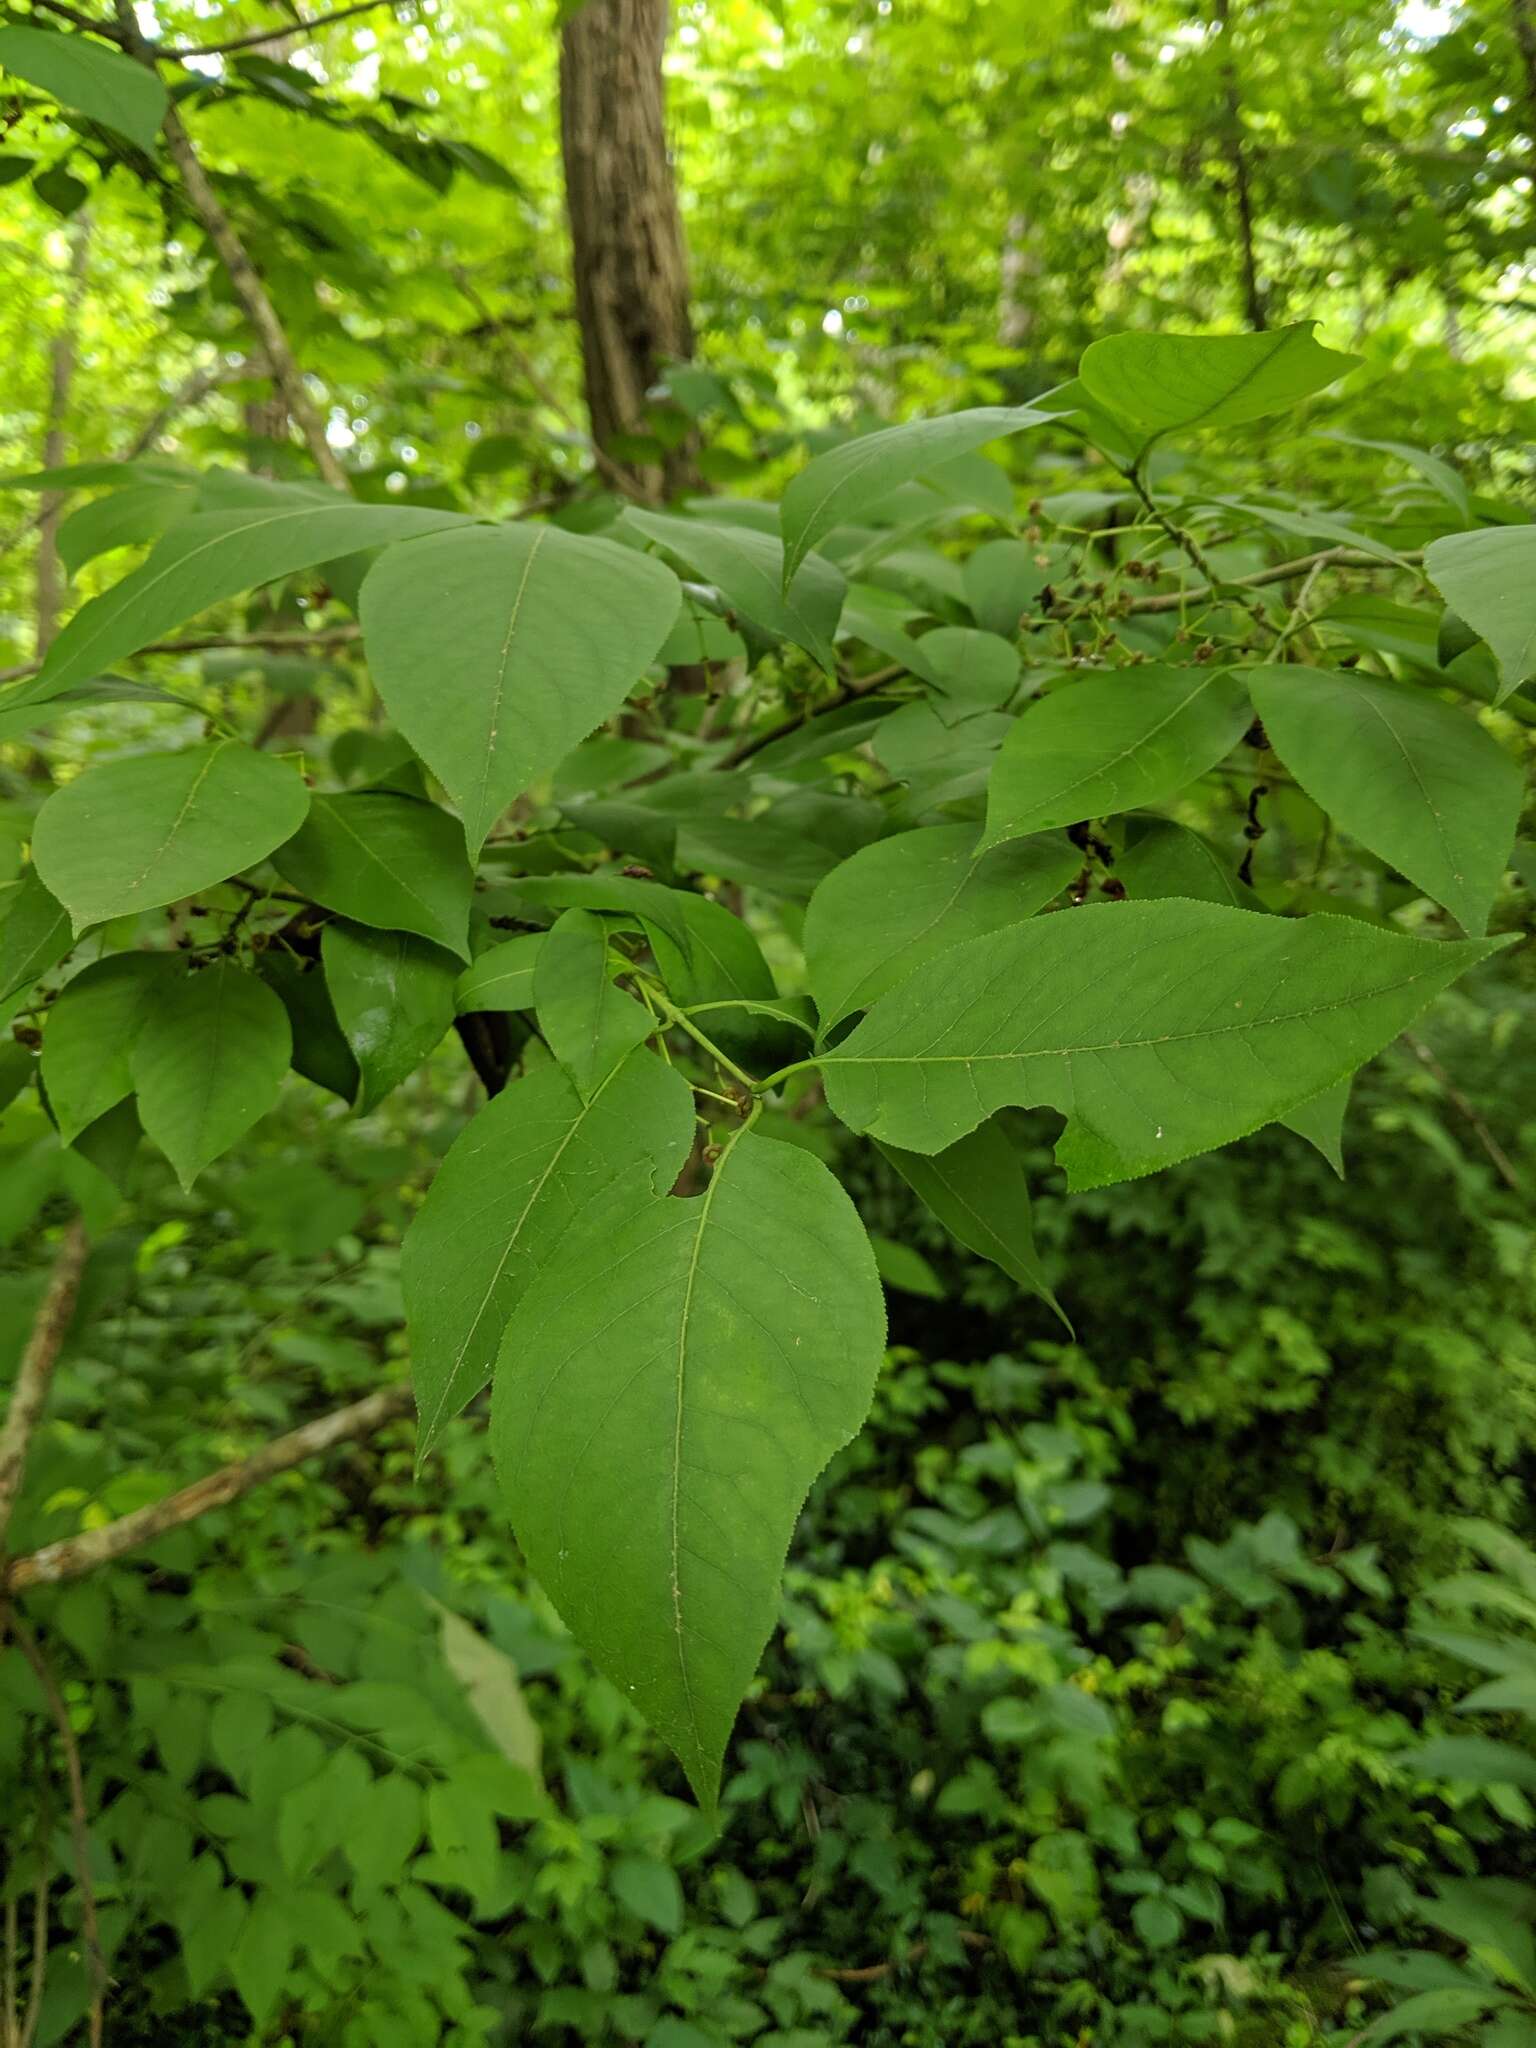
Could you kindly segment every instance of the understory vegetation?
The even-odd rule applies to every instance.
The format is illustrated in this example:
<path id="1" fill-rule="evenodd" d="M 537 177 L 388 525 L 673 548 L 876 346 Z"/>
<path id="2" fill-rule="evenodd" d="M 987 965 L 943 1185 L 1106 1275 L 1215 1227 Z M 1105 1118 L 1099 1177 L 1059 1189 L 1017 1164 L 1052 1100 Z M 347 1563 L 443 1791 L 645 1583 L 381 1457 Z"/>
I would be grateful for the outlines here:
<path id="1" fill-rule="evenodd" d="M 252 0 L 0 5 L 0 1826 L 0 2048 L 419 2048 L 584 2043 L 654 2048 L 1367 2048 L 1399 2038 L 1536 2048 L 1536 1100 L 1532 164 L 1536 149 L 1533 0 L 891 7 L 890 0 L 563 0 L 547 19 L 456 0 L 370 0 L 321 14 Z"/>

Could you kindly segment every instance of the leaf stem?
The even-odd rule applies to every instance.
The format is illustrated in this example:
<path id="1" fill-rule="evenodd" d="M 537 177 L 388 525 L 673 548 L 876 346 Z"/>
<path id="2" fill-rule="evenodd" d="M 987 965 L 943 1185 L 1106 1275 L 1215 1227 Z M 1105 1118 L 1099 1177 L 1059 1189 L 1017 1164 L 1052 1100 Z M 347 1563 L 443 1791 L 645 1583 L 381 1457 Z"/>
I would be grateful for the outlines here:
<path id="1" fill-rule="evenodd" d="M 655 985 L 647 983 L 647 992 L 652 1005 L 665 1019 L 668 1024 L 680 1029 L 714 1059 L 720 1068 L 755 1094 L 759 1086 L 753 1077 L 732 1060 L 698 1027 L 692 1022 L 687 1012 L 679 1008 Z"/>

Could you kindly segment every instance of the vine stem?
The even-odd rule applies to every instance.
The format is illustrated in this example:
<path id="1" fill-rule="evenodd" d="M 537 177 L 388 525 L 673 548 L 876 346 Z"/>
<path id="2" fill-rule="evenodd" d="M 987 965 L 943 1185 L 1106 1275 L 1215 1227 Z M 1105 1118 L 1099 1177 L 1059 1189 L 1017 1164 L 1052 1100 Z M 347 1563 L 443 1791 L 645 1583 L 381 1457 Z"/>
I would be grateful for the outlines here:
<path id="1" fill-rule="evenodd" d="M 690 1019 L 687 1013 L 673 1004 L 660 988 L 647 983 L 648 1000 L 668 1025 L 680 1029 L 705 1051 L 721 1068 L 755 1095 L 759 1092 L 760 1084 L 734 1061 Z"/>

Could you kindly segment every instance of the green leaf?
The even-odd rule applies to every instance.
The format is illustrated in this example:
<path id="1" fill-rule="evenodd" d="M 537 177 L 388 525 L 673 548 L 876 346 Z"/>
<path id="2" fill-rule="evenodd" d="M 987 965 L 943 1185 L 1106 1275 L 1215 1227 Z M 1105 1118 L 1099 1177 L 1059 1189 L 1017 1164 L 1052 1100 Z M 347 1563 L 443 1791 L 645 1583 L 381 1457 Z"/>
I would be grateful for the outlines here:
<path id="1" fill-rule="evenodd" d="M 1480 1989 L 1437 1989 L 1415 1994 L 1372 2023 L 1357 2037 L 1361 2043 L 1379 2044 L 1408 2034 L 1437 2036 L 1457 2033 L 1491 2009 L 1508 2001 L 1493 1985 Z"/>
<path id="2" fill-rule="evenodd" d="M 464 960 L 469 960 L 468 925 L 473 876 L 453 820 L 439 807 L 401 795 L 366 791 L 314 797 L 304 827 L 273 853 L 274 866 L 293 887 L 313 901 L 358 923 L 378 929 L 409 932 L 444 946 Z"/>
<path id="3" fill-rule="evenodd" d="M 667 549 L 713 585 L 730 608 L 765 633 L 803 647 L 830 675 L 837 672 L 833 644 L 847 588 L 843 573 L 817 554 L 807 555 L 786 588 L 782 544 L 777 536 L 739 525 L 719 525 L 631 509 L 625 515 L 625 524 Z"/>
<path id="4" fill-rule="evenodd" d="M 619 708 L 666 638 L 680 606 L 678 581 L 659 563 L 630 548 L 546 526 L 521 524 L 446 533 L 380 557 L 361 586 L 360 615 L 373 676 L 393 720 L 457 805 L 472 858 L 509 804 Z"/>
<path id="5" fill-rule="evenodd" d="M 1332 431 L 1321 438 L 1343 445 L 1388 454 L 1414 470 L 1443 498 L 1454 508 L 1464 525 L 1471 522 L 1471 506 L 1467 485 L 1462 477 L 1450 464 L 1429 451 L 1395 440 L 1370 439 Z"/>
<path id="6" fill-rule="evenodd" d="M 195 494 L 183 485 L 151 484 L 115 491 L 80 508 L 61 524 L 58 533 L 59 558 L 71 578 L 89 561 L 118 548 L 156 538 L 192 508 Z"/>
<path id="7" fill-rule="evenodd" d="M 508 940 L 482 953 L 458 978 L 453 998 L 459 1015 L 479 1011 L 506 1011 L 529 1010 L 535 1007 L 534 980 L 536 962 L 544 942 L 544 934 L 525 934 Z"/>
<path id="8" fill-rule="evenodd" d="M 281 1893 L 261 1889 L 255 1895 L 245 1924 L 229 1955 L 229 1968 L 237 1991 L 259 2029 L 263 2029 L 278 2003 L 297 1945 L 296 1932 L 287 1914 Z"/>
<path id="9" fill-rule="evenodd" d="M 1014 1147 L 995 1119 L 990 1119 L 942 1151 L 930 1156 L 880 1144 L 879 1149 L 959 1244 L 999 1267 L 1027 1291 L 1045 1301 L 1071 1332 L 1070 1325 L 1040 1265 L 1033 1238 L 1030 1199 L 1026 1177 Z"/>
<path id="10" fill-rule="evenodd" d="M 1022 714 L 1005 740 L 990 778 L 984 847 L 1026 834 L 1162 803 L 1208 770 L 1238 742 L 1251 719 L 1243 680 L 1228 672 L 1151 665 L 1061 686 Z"/>
<path id="11" fill-rule="evenodd" d="M 672 1867 L 652 1857 L 628 1855 L 617 1859 L 608 1873 L 608 1885 L 613 1895 L 636 1916 L 665 1935 L 674 1936 L 681 1932 L 684 1919 L 684 1900 L 681 1885 Z"/>
<path id="12" fill-rule="evenodd" d="M 1317 322 L 1309 321 L 1264 333 L 1211 337 L 1135 333 L 1108 337 L 1090 344 L 1080 363 L 1080 381 L 1092 399 L 1154 440 L 1173 431 L 1240 424 L 1289 408 L 1352 369 L 1360 359 L 1321 347 L 1312 337 Z"/>
<path id="13" fill-rule="evenodd" d="M 690 964 L 694 956 L 694 913 L 703 898 L 652 881 L 614 874 L 521 877 L 497 891 L 497 901 L 518 910 L 525 906 L 532 910 L 579 908 L 629 914 L 642 920 L 648 928 L 665 934 L 678 956 Z M 709 905 L 722 916 L 730 916 L 717 906 Z M 667 986 L 674 987 L 669 973 Z"/>
<path id="14" fill-rule="evenodd" d="M 926 664 L 926 671 L 949 703 L 970 712 L 1004 705 L 1019 684 L 1020 657 L 1010 641 L 997 634 L 972 628 L 942 627 L 924 634 L 919 644 Z"/>
<path id="15" fill-rule="evenodd" d="M 628 994 L 613 985 L 606 927 L 598 914 L 571 908 L 559 917 L 542 944 L 535 972 L 535 999 L 540 1031 L 585 1103 L 636 1047 L 641 1046 L 657 1027 L 651 1013 Z"/>
<path id="16" fill-rule="evenodd" d="M 1498 666 L 1501 682 L 1497 702 L 1501 702 L 1536 670 L 1536 525 L 1522 525 L 1451 535 L 1432 542 L 1425 553 L 1425 571 L 1455 612 L 1486 642 Z"/>
<path id="17" fill-rule="evenodd" d="M 200 1997 L 230 1969 L 232 1953 L 240 1943 L 248 1915 L 244 1895 L 236 1885 L 216 1890 L 210 1899 L 182 1927 L 182 1961 L 194 1997 Z"/>
<path id="18" fill-rule="evenodd" d="M 1528 1791 L 1536 1791 L 1536 1757 L 1510 1743 L 1489 1736 L 1440 1736 L 1397 1753 L 1394 1760 L 1404 1768 L 1428 1777 L 1461 1781 L 1480 1786 L 1495 1784 L 1517 1785 Z"/>
<path id="19" fill-rule="evenodd" d="M 144 1131 L 169 1159 L 185 1190 L 208 1164 L 228 1150 L 276 1101 L 291 1052 L 290 1026 L 282 1002 L 264 983 L 224 960 L 184 977 L 160 997 L 145 1020 L 130 1053 L 130 1066 Z"/>
<path id="20" fill-rule="evenodd" d="M 946 1292 L 943 1282 L 927 1258 L 905 1242 L 870 1233 L 869 1239 L 881 1282 L 886 1287 L 932 1299 L 943 1299 Z"/>
<path id="21" fill-rule="evenodd" d="M 677 1753 L 703 1806 L 714 1809 L 723 1753 L 738 1706 L 776 1619 L 782 1567 L 792 1528 L 813 1478 L 864 1421 L 885 1343 L 884 1300 L 868 1242 L 848 1199 L 826 1168 L 806 1151 L 745 1134 L 728 1149 L 704 1194 L 690 1201 L 625 1194 L 587 1209 L 513 1312 L 496 1371 L 492 1426 L 497 1465 L 517 1534 L 529 1562 L 577 1638 Z"/>
<path id="22" fill-rule="evenodd" d="M 901 484 L 988 443 L 1036 425 L 1048 424 L 1051 416 L 1027 407 L 980 407 L 939 418 L 916 421 L 878 431 L 833 448 L 815 458 L 788 484 L 782 499 L 781 526 L 784 543 L 783 586 L 788 589 L 806 556 L 832 528 L 850 521 Z"/>
<path id="23" fill-rule="evenodd" d="M 25 868 L 19 881 L 0 892 L 0 1004 L 30 987 L 69 952 L 73 942 L 68 913 L 45 886 L 34 864 Z"/>
<path id="24" fill-rule="evenodd" d="M 70 1145 L 84 1129 L 132 1092 L 129 1054 L 151 1006 L 166 994 L 182 963 L 169 953 L 129 952 L 108 957 L 89 965 L 70 981 L 48 1013 L 42 1057 L 42 1078 L 63 1141 Z"/>
<path id="25" fill-rule="evenodd" d="M 1275 751 L 1304 789 L 1337 824 L 1444 906 L 1471 936 L 1482 934 L 1514 840 L 1524 796 L 1521 770 L 1477 720 L 1420 689 L 1363 675 L 1267 665 L 1245 672 L 1252 698 Z"/>
<path id="26" fill-rule="evenodd" d="M 77 935 L 92 924 L 182 900 L 257 863 L 301 828 L 309 806 L 309 792 L 292 766 L 231 740 L 221 740 L 177 753 L 124 756 L 91 767 L 48 797 L 37 817 L 32 850 L 41 878 L 68 909 Z"/>
<path id="27" fill-rule="evenodd" d="M 1167 1949 L 1177 1942 L 1183 1929 L 1183 1918 L 1177 1907 L 1162 1896 L 1145 1896 L 1136 1900 L 1131 1915 L 1137 1934 L 1147 1947 L 1156 1950 Z"/>
<path id="28" fill-rule="evenodd" d="M 1003 1105 L 1055 1107 L 1068 1119 L 1056 1156 L 1075 1190 L 1132 1178 L 1232 1141 L 1312 1100 L 1384 1047 L 1451 981 L 1503 942 L 1424 942 L 1330 915 L 1286 920 L 1186 900 L 1106 903 L 1068 911 L 949 949 L 880 1000 L 853 1033 L 821 1062 L 830 1105 L 855 1130 L 909 1150 L 938 1153 Z"/>
<path id="29" fill-rule="evenodd" d="M 975 858 L 977 832 L 973 824 L 926 828 L 875 842 L 838 866 L 819 884 L 806 911 L 804 941 L 809 980 L 826 1031 L 853 1011 L 865 1008 L 945 947 L 1028 919 L 1064 888 L 1081 866 L 1081 854 L 1065 838 L 1018 841 Z"/>
<path id="30" fill-rule="evenodd" d="M 565 1073 L 552 1065 L 513 1082 L 479 1112 L 449 1150 L 403 1243 L 402 1278 L 420 1423 L 418 1458 L 425 1458 L 445 1426 L 489 1380 L 507 1318 L 543 1263 L 574 1228 L 584 1207 L 617 1184 L 665 1191 L 682 1171 L 694 1133 L 692 1097 L 681 1077 L 648 1052 L 635 1052 L 584 1105 Z"/>
<path id="31" fill-rule="evenodd" d="M 1012 639 L 1019 631 L 1021 619 L 1050 580 L 1050 570 L 1036 562 L 1037 549 L 1010 537 L 987 541 L 969 556 L 961 567 L 966 599 L 978 628 Z"/>
<path id="32" fill-rule="evenodd" d="M 53 95 L 63 106 L 113 130 L 149 154 L 153 154 L 169 100 L 166 88 L 153 69 L 88 38 L 19 26 L 0 27 L 0 67 Z"/>
<path id="33" fill-rule="evenodd" d="M 269 946 L 258 957 L 255 968 L 264 982 L 277 994 L 289 1016 L 293 1042 L 292 1070 L 351 1104 L 355 1104 L 361 1084 L 358 1066 L 339 1026 L 320 962 L 300 958 L 281 946 Z"/>
<path id="34" fill-rule="evenodd" d="M 335 1015 L 355 1059 L 361 1080 L 356 1106 L 366 1114 L 433 1051 L 453 1022 L 457 962 L 440 947 L 406 932 L 385 932 L 350 923 L 328 923 L 321 940 L 325 980 Z"/>
<path id="35" fill-rule="evenodd" d="M 1352 1078 L 1346 1077 L 1307 1102 L 1289 1111 L 1279 1121 L 1314 1147 L 1342 1180 L 1345 1173 L 1342 1147 L 1343 1127 L 1351 1092 Z"/>
<path id="36" fill-rule="evenodd" d="M 399 1878 L 407 1861 L 420 1842 L 425 1826 L 423 1795 L 417 1783 L 400 1772 L 388 1772 L 376 1780 L 344 1846 L 357 1877 L 368 1885 L 390 1886 Z"/>
<path id="37" fill-rule="evenodd" d="M 1168 819 L 1137 820 L 1137 835 L 1119 856 L 1114 872 L 1132 899 L 1178 897 L 1254 910 L 1258 907 L 1256 896 L 1238 880 L 1236 874 L 1201 835 Z"/>
<path id="38" fill-rule="evenodd" d="M 542 1789 L 542 1737 L 522 1690 L 515 1662 L 460 1616 L 434 1602 L 438 1612 L 439 1636 L 445 1664 L 462 1687 L 475 1714 L 502 1755 L 529 1775 L 535 1786 Z"/>
<path id="39" fill-rule="evenodd" d="M 463 514 L 401 506 L 367 506 L 341 499 L 327 504 L 308 492 L 284 493 L 270 486 L 258 500 L 231 510 L 196 514 L 179 522 L 161 539 L 145 562 L 107 592 L 87 603 L 60 632 L 37 679 L 47 694 L 94 675 L 227 598 L 349 553 L 462 523 Z"/>

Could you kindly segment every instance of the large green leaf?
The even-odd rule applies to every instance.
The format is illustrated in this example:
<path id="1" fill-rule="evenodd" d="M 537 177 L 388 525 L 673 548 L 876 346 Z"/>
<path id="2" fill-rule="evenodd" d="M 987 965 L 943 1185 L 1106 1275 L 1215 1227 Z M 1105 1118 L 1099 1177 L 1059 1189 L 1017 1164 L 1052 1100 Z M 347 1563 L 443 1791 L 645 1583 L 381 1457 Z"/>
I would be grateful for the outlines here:
<path id="1" fill-rule="evenodd" d="M 1304 789 L 1341 827 L 1446 907 L 1470 935 L 1482 934 L 1513 843 L 1523 801 L 1523 778 L 1516 764 L 1474 718 L 1420 689 L 1353 672 L 1336 673 L 1291 666 L 1268 666 L 1246 671 L 1246 680 L 1271 744 Z"/>
<path id="2" fill-rule="evenodd" d="M 315 797 L 302 830 L 275 851 L 274 864 L 285 879 L 311 900 L 356 922 L 379 929 L 412 932 L 469 959 L 468 924 L 473 878 L 455 822 L 439 807 L 401 795 L 367 791 Z"/>
<path id="3" fill-rule="evenodd" d="M 824 1165 L 799 1148 L 746 1134 L 729 1148 L 704 1194 L 691 1200 L 629 1195 L 590 1207 L 514 1310 L 496 1366 L 492 1439 L 515 1530 L 531 1565 L 574 1634 L 678 1754 L 701 1802 L 712 1810 L 730 1726 L 775 1621 L 786 1546 L 811 1481 L 863 1422 L 881 1360 L 886 1318 L 872 1252 L 851 1204 Z"/>
<path id="4" fill-rule="evenodd" d="M 111 129 L 152 155 L 169 101 L 166 87 L 153 69 L 84 36 L 22 26 L 0 26 L 0 67 L 53 95 L 65 107 Z"/>
<path id="5" fill-rule="evenodd" d="M 1029 918 L 1064 888 L 1081 866 L 1082 856 L 1064 837 L 1016 841 L 976 859 L 977 830 L 972 824 L 926 828 L 876 842 L 837 867 L 818 886 L 805 913 L 804 942 L 810 982 L 825 1031 L 855 1010 L 864 1009 L 935 954 L 960 941 L 1005 928 Z"/>
<path id="6" fill-rule="evenodd" d="M 1080 382 L 1092 399 L 1151 438 L 1194 428 L 1238 425 L 1287 408 L 1351 370 L 1360 358 L 1326 349 L 1313 339 L 1314 321 L 1261 333 L 1204 337 L 1135 333 L 1107 337 L 1089 345 L 1080 364 Z"/>
<path id="7" fill-rule="evenodd" d="M 46 887 L 34 865 L 28 865 L 17 882 L 0 891 L 0 1005 L 31 986 L 69 951 L 73 942 L 68 913 Z"/>
<path id="8" fill-rule="evenodd" d="M 928 676 L 934 680 L 946 703 L 965 712 L 997 708 L 1005 703 L 1019 685 L 1020 659 L 1012 641 L 998 634 L 974 628 L 942 627 L 923 635 L 920 645 Z"/>
<path id="9" fill-rule="evenodd" d="M 281 577 L 355 551 L 463 523 L 463 515 L 423 508 L 361 505 L 338 497 L 328 504 L 309 494 L 268 492 L 261 500 L 232 510 L 196 514 L 179 522 L 161 539 L 145 562 L 105 593 L 86 604 L 60 632 L 35 683 L 47 694 L 94 675 L 221 601 Z"/>
<path id="10" fill-rule="evenodd" d="M 300 829 L 309 806 L 309 793 L 293 766 L 231 740 L 220 740 L 178 753 L 126 756 L 97 764 L 55 792 L 38 813 L 32 850 L 41 877 L 68 910 L 77 934 L 94 923 L 178 901 L 256 864 Z"/>
<path id="11" fill-rule="evenodd" d="M 780 515 L 784 547 L 783 583 L 788 589 L 807 554 L 832 528 L 852 520 L 901 484 L 989 442 L 1050 421 L 1051 416 L 1027 407 L 985 407 L 884 429 L 839 445 L 814 458 L 785 488 Z"/>
<path id="12" fill-rule="evenodd" d="M 129 1054 L 151 1006 L 166 993 L 181 964 L 173 954 L 136 951 L 113 955 L 87 966 L 69 982 L 49 1011 L 42 1055 L 42 1077 L 63 1142 L 72 1144 L 81 1132 L 133 1090 Z"/>
<path id="13" fill-rule="evenodd" d="M 686 1160 L 694 1132 L 693 1100 L 684 1080 L 655 1056 L 637 1050 L 584 1105 L 565 1073 L 550 1065 L 511 1083 L 472 1119 L 445 1158 L 403 1243 L 402 1276 L 420 1425 L 418 1457 L 425 1458 L 445 1426 L 489 1380 L 507 1317 L 539 1269 L 574 1228 L 585 1206 L 619 1184 L 662 1194 L 672 1185 Z"/>
<path id="14" fill-rule="evenodd" d="M 1232 674 L 1198 668 L 1147 666 L 1064 685 L 1025 712 L 1005 739 L 989 780 L 985 845 L 1165 801 L 1219 761 L 1236 744 L 1251 719 L 1243 682 Z"/>
<path id="15" fill-rule="evenodd" d="M 321 942 L 325 981 L 335 1016 L 355 1060 L 360 1078 L 357 1107 L 366 1114 L 433 1051 L 453 1022 L 458 962 L 443 948 L 410 932 L 377 930 L 347 921 L 327 924 Z"/>
<path id="16" fill-rule="evenodd" d="M 535 1004 L 534 975 L 538 955 L 544 943 L 544 934 L 523 934 L 486 950 L 460 975 L 454 992 L 457 1012 L 533 1010 Z"/>
<path id="17" fill-rule="evenodd" d="M 1487 643 L 1499 668 L 1501 685 L 1497 701 L 1501 702 L 1536 671 L 1536 525 L 1519 525 L 1451 535 L 1432 542 L 1425 553 L 1425 569 L 1452 609 Z"/>
<path id="18" fill-rule="evenodd" d="M 878 1148 L 958 1242 L 999 1267 L 1027 1291 L 1042 1298 L 1066 1324 L 1067 1320 L 1040 1264 L 1033 1237 L 1029 1188 L 1018 1154 L 996 1119 L 990 1119 L 936 1155 L 926 1155 L 883 1144 Z"/>
<path id="19" fill-rule="evenodd" d="M 130 1067 L 144 1131 L 167 1156 L 185 1190 L 207 1165 L 227 1151 L 276 1101 L 292 1050 L 287 1010 L 268 986 L 225 960 L 189 974 L 156 997 L 130 1051 Z"/>
<path id="20" fill-rule="evenodd" d="M 360 613 L 370 665 L 391 717 L 458 806 L 472 858 L 508 805 L 618 709 L 665 639 L 681 604 L 678 582 L 660 563 L 628 547 L 546 526 L 519 524 L 446 533 L 382 555 L 361 586 Z"/>
<path id="21" fill-rule="evenodd" d="M 156 538 L 192 509 L 195 494 L 185 485 L 153 483 L 112 492 L 81 507 L 61 524 L 58 535 L 59 558 L 72 578 L 85 563 L 116 548 Z"/>
<path id="22" fill-rule="evenodd" d="M 740 525 L 718 525 L 631 509 L 624 518 L 635 530 L 667 549 L 715 586 L 731 609 L 766 633 L 801 646 L 829 673 L 837 672 L 833 643 L 847 587 L 843 573 L 818 555 L 806 555 L 790 586 L 785 588 L 782 545 L 778 537 Z"/>
<path id="23" fill-rule="evenodd" d="M 1388 1044 L 1437 993 L 1501 942 L 1434 942 L 1403 937 L 1341 917 L 1277 918 L 1192 901 L 1103 903 L 1043 918 L 945 951 L 886 996 L 822 1065 L 829 1103 L 851 1128 L 905 1149 L 938 1153 L 1003 1105 L 1055 1107 L 1068 1119 L 1056 1156 L 1077 1189 L 1137 1176 L 1234 1140 L 1308 1102 Z"/>
<path id="24" fill-rule="evenodd" d="M 654 1018 L 639 1002 L 613 984 L 606 927 L 600 916 L 588 910 L 570 909 L 562 913 L 543 942 L 535 971 L 535 998 L 540 1032 L 584 1101 L 588 1101 L 618 1065 L 656 1029 Z"/>

